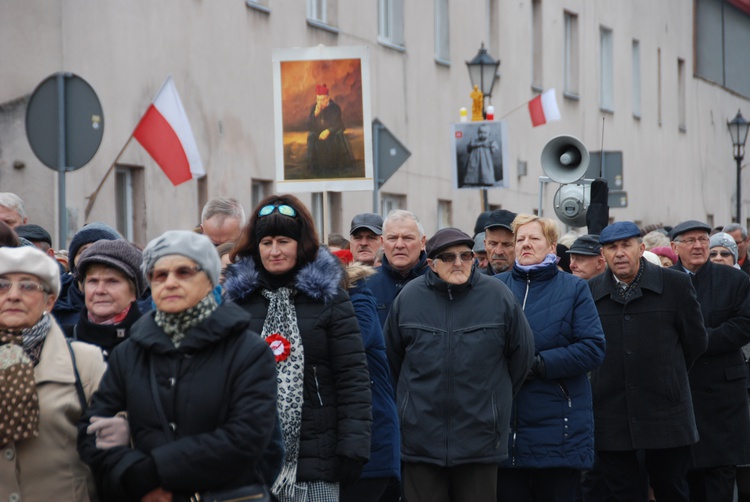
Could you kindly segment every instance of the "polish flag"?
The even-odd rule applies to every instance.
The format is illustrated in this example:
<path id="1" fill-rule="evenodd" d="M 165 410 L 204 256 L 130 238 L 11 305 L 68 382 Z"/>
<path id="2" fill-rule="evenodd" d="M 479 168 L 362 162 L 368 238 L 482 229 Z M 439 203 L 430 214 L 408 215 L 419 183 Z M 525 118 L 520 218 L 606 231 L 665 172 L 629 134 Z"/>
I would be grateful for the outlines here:
<path id="1" fill-rule="evenodd" d="M 555 88 L 548 90 L 529 101 L 528 106 L 533 127 L 545 124 L 550 121 L 561 120 L 561 115 L 556 101 Z"/>
<path id="2" fill-rule="evenodd" d="M 133 134 L 135 138 L 143 147 L 160 167 L 175 186 L 196 177 L 205 175 L 195 139 L 186 114 L 171 76 L 169 76 L 140 121 Z"/>

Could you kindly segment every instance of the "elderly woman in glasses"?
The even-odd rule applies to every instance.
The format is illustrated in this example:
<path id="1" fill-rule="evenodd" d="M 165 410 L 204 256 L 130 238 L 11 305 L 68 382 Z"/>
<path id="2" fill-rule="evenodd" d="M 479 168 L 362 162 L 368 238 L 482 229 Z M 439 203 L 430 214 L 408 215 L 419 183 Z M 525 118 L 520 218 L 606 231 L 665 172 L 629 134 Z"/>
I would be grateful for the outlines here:
<path id="1" fill-rule="evenodd" d="M 77 341 L 68 345 L 60 328 L 49 313 L 60 290 L 59 268 L 54 259 L 32 246 L 0 248 L 0 378 L 0 481 L 0 500 L 39 500 L 98 501 L 93 477 L 87 466 L 81 461 L 75 448 L 76 423 L 88 404 L 89 398 L 98 385 L 106 367 L 100 349 Z"/>
<path id="2" fill-rule="evenodd" d="M 188 231 L 168 231 L 148 244 L 143 253 L 143 269 L 150 284 L 156 310 L 144 316 L 134 325 L 129 337 L 115 348 L 109 358 L 109 369 L 79 429 L 78 446 L 82 457 L 92 468 L 107 500 L 128 500 L 150 502 L 187 500 L 193 494 L 214 490 L 230 491 L 263 482 L 257 463 L 269 443 L 276 420 L 276 375 L 273 355 L 268 347 L 250 328 L 250 317 L 234 304 L 219 304 L 213 290 L 218 283 L 221 266 L 215 247 L 207 237 Z M 127 412 L 133 444 L 113 446 L 100 433 L 93 434 L 89 424 L 92 417 L 113 415 L 121 411 Z"/>
<path id="3" fill-rule="evenodd" d="M 725 265 L 732 266 L 739 269 L 741 267 L 737 264 L 738 258 L 738 247 L 733 237 L 729 233 L 720 232 L 710 236 L 709 247 L 709 258 L 712 262 Z"/>
<path id="4" fill-rule="evenodd" d="M 534 335 L 535 357 L 531 370 L 515 399 L 511 425 L 509 458 L 500 468 L 498 478 L 498 501 L 528 500 L 565 502 L 574 501 L 582 470 L 592 468 L 594 458 L 592 393 L 587 373 L 600 366 L 605 354 L 605 338 L 597 310 L 586 282 L 580 278 L 560 271 L 557 267 L 556 244 L 558 236 L 557 224 L 552 220 L 536 216 L 520 214 L 513 220 L 512 227 L 515 238 L 515 263 L 512 270 L 496 276 L 512 290 L 521 305 Z"/>
<path id="5" fill-rule="evenodd" d="M 298 500 L 317 501 L 339 500 L 339 484 L 346 485 L 356 480 L 369 455 L 371 418 L 370 383 L 361 335 L 350 299 L 340 286 L 343 270 L 335 256 L 320 246 L 310 213 L 296 197 L 289 195 L 271 195 L 262 201 L 254 211 L 233 253 L 233 264 L 228 267 L 224 285 L 226 297 L 236 302 L 252 315 L 251 325 L 273 349 L 276 356 L 278 376 L 278 409 L 281 420 L 285 449 L 284 467 L 271 489 L 282 501 Z"/>

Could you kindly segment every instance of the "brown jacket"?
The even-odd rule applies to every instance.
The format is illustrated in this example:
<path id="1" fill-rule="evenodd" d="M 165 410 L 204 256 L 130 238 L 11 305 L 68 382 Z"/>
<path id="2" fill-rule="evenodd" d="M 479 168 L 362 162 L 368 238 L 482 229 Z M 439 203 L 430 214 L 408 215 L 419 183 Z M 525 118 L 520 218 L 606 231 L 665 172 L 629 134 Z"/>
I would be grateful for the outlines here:
<path id="1" fill-rule="evenodd" d="M 88 468 L 79 458 L 76 448 L 77 422 L 81 414 L 80 403 L 76 391 L 72 361 L 61 329 L 54 320 L 46 339 L 35 372 L 40 409 L 39 434 L 37 438 L 6 444 L 0 448 L 0 500 L 5 501 L 21 500 L 26 501 L 61 500 L 72 502 L 98 501 L 93 478 Z M 94 346 L 73 341 L 76 362 L 86 397 L 90 401 L 91 394 L 95 391 L 106 368 L 100 349 Z"/>

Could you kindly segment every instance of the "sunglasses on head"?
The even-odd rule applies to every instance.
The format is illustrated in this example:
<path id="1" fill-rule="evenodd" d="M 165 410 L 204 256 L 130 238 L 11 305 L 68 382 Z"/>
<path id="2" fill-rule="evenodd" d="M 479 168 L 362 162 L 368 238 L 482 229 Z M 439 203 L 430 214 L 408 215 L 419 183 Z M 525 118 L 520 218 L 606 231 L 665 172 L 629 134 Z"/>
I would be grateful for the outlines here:
<path id="1" fill-rule="evenodd" d="M 283 204 L 276 204 L 272 205 L 267 205 L 261 208 L 258 214 L 258 216 L 262 218 L 271 214 L 275 211 L 277 211 L 281 214 L 290 217 L 296 217 L 297 213 L 295 209 L 289 205 Z"/>

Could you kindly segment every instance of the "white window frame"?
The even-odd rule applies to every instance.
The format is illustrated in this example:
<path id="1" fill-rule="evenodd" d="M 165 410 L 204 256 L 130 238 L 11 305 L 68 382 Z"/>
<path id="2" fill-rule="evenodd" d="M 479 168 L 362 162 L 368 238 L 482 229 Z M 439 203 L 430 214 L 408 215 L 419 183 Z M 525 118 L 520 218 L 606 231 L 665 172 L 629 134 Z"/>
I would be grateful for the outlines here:
<path id="1" fill-rule="evenodd" d="M 397 209 L 401 209 L 406 207 L 406 200 L 405 196 L 392 194 L 381 194 L 381 213 L 383 216 L 385 218 L 391 210 Z"/>
<path id="2" fill-rule="evenodd" d="M 404 18 L 403 0 L 378 0 L 378 42 L 383 45 L 399 50 L 404 50 Z"/>
<path id="3" fill-rule="evenodd" d="M 600 28 L 600 107 L 602 111 L 610 112 L 614 112 L 614 43 L 613 30 L 609 28 L 602 26 Z"/>
<path id="4" fill-rule="evenodd" d="M 435 16 L 435 59 L 439 64 L 450 65 L 450 35 L 449 12 L 449 0 L 434 0 Z"/>
<path id="5" fill-rule="evenodd" d="M 438 200 L 437 205 L 437 230 L 453 226 L 452 202 L 448 200 Z"/>
<path id="6" fill-rule="evenodd" d="M 580 55 L 579 44 L 579 31 L 578 14 L 566 11 L 564 13 L 564 76 L 564 96 L 572 98 L 578 98 L 579 94 Z"/>
<path id="7" fill-rule="evenodd" d="M 641 57 L 640 44 L 639 40 L 633 39 L 632 44 L 632 111 L 634 118 L 641 119 Z"/>
<path id="8" fill-rule="evenodd" d="M 307 18 L 327 25 L 327 0 L 307 0 Z"/>
<path id="9" fill-rule="evenodd" d="M 131 169 L 117 166 L 115 170 L 115 207 L 117 231 L 128 241 L 133 241 L 134 237 L 133 224 L 133 190 L 133 174 Z"/>

